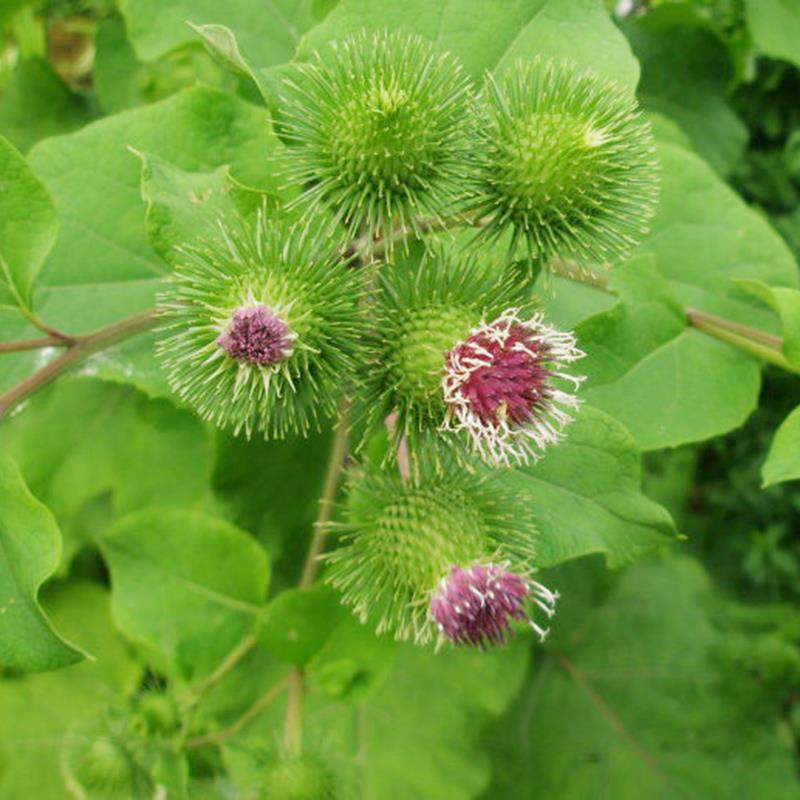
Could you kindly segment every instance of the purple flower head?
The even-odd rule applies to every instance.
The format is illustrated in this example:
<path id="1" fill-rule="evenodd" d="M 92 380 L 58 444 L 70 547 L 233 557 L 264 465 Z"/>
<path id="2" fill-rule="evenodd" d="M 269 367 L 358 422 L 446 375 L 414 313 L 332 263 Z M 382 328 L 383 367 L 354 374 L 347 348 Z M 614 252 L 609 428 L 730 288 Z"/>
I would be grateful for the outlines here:
<path id="1" fill-rule="evenodd" d="M 217 338 L 217 344 L 232 358 L 240 362 L 261 366 L 273 365 L 287 358 L 292 354 L 294 337 L 286 323 L 263 304 L 238 308 L 234 311 L 228 328 Z"/>
<path id="2" fill-rule="evenodd" d="M 429 611 L 443 637 L 455 643 L 472 645 L 485 649 L 487 645 L 505 644 L 508 633 L 512 634 L 511 620 L 526 621 L 543 641 L 549 631 L 540 627 L 531 617 L 526 609 L 531 601 L 550 618 L 554 613 L 554 608 L 558 595 L 536 582 L 509 571 L 507 562 L 500 564 L 476 565 L 466 568 L 454 567 L 439 583 L 430 598 Z"/>
<path id="3" fill-rule="evenodd" d="M 443 389 L 447 412 L 442 428 L 451 431 L 468 430 L 477 450 L 489 461 L 496 464 L 525 461 L 537 451 L 559 440 L 561 429 L 572 420 L 563 408 L 576 409 L 578 398 L 559 387 L 566 382 L 574 391 L 584 379 L 565 372 L 565 365 L 583 356 L 572 334 L 561 332 L 543 324 L 541 314 L 529 320 L 520 320 L 517 309 L 508 309 L 492 322 L 481 324 L 446 354 Z"/>

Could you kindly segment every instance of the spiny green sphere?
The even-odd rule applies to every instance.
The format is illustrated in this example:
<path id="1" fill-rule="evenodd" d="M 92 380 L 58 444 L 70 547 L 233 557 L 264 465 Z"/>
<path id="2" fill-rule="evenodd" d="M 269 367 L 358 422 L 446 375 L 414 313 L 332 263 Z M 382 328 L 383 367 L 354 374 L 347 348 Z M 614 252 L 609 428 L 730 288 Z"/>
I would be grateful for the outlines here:
<path id="1" fill-rule="evenodd" d="M 391 630 L 397 639 L 414 639 L 421 644 L 430 641 L 437 631 L 428 614 L 428 602 L 431 592 L 453 567 L 506 559 L 521 573 L 528 572 L 533 554 L 531 540 L 534 525 L 527 504 L 490 481 L 481 479 L 452 467 L 444 476 L 426 472 L 411 480 L 402 480 L 399 476 L 370 469 L 353 476 L 349 488 L 348 516 L 343 528 L 345 545 L 328 556 L 329 564 L 328 579 L 363 622 L 377 620 L 377 633 Z"/>
<path id="2" fill-rule="evenodd" d="M 340 254 L 314 237 L 306 226 L 292 225 L 261 212 L 253 225 L 242 222 L 221 228 L 221 235 L 212 242 L 184 250 L 185 260 L 176 270 L 170 289 L 159 299 L 169 321 L 158 351 L 173 391 L 194 407 L 203 418 L 246 435 L 260 429 L 268 439 L 294 432 L 305 434 L 335 416 L 338 399 L 352 374 L 360 324 L 358 301 L 360 286 L 358 273 L 343 262 Z"/>
<path id="3" fill-rule="evenodd" d="M 287 80 L 284 100 L 280 110 L 280 130 L 288 142 L 289 178 L 306 187 L 299 201 L 313 214 L 323 207 L 345 226 L 351 239 L 366 233 L 373 242 L 398 225 L 416 229 L 419 217 L 439 217 L 458 196 L 461 171 L 469 150 L 468 134 L 473 123 L 470 86 L 458 62 L 448 54 L 439 53 L 423 38 L 398 32 L 384 32 L 373 34 L 361 33 L 334 44 L 311 64 L 298 65 L 296 76 Z"/>
<path id="4" fill-rule="evenodd" d="M 398 319 L 393 349 L 395 355 L 389 363 L 393 383 L 398 393 L 410 402 L 441 405 L 441 395 L 443 355 L 455 344 L 466 335 L 476 322 L 478 315 L 474 308 L 457 305 L 434 305 L 410 310 L 405 317 Z"/>
<path id="5" fill-rule="evenodd" d="M 100 789 L 123 796 L 125 790 L 129 790 L 131 785 L 133 768 L 129 757 L 120 744 L 107 737 L 99 737 L 91 743 L 79 761 L 76 769 L 78 779 L 90 789 Z"/>
<path id="6" fill-rule="evenodd" d="M 658 190 L 658 175 L 652 134 L 648 123 L 639 114 L 634 96 L 624 89 L 590 71 L 583 71 L 569 62 L 556 63 L 538 60 L 518 64 L 498 81 L 488 78 L 485 94 L 485 119 L 479 130 L 480 143 L 476 150 L 477 168 L 469 199 L 472 211 L 484 222 L 483 235 L 494 238 L 511 229 L 513 250 L 522 242 L 530 258 L 545 259 L 555 255 L 593 264 L 622 258 L 640 241 L 653 214 Z"/>
<path id="7" fill-rule="evenodd" d="M 262 800 L 335 800 L 336 796 L 334 779 L 331 773 L 321 761 L 314 757 L 307 757 L 284 759 L 277 761 L 267 767 L 261 793 Z"/>

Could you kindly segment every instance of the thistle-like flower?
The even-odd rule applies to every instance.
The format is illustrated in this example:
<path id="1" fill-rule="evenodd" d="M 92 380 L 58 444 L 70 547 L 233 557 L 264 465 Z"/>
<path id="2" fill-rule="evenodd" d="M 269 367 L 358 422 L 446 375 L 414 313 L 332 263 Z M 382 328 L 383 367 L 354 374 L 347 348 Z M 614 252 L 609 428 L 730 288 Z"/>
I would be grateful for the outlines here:
<path id="1" fill-rule="evenodd" d="M 658 186 L 654 140 L 648 123 L 641 118 L 632 93 L 588 70 L 583 72 L 570 62 L 556 63 L 538 60 L 521 62 L 497 81 L 489 75 L 484 94 L 484 119 L 478 130 L 480 142 L 475 149 L 476 169 L 467 204 L 484 223 L 481 235 L 494 239 L 510 229 L 513 251 L 523 241 L 530 258 L 544 260 L 554 255 L 594 263 L 623 258 L 641 239 L 654 212 Z"/>
<path id="2" fill-rule="evenodd" d="M 392 631 L 396 638 L 428 642 L 438 634 L 454 642 L 483 646 L 502 642 L 512 619 L 528 620 L 540 636 L 545 632 L 533 622 L 527 608 L 537 605 L 551 617 L 555 596 L 530 579 L 534 555 L 532 541 L 535 529 L 527 501 L 501 488 L 492 478 L 473 476 L 453 467 L 442 476 L 428 470 L 405 482 L 399 476 L 368 469 L 353 476 L 350 482 L 347 520 L 339 526 L 344 532 L 344 545 L 327 556 L 330 566 L 327 578 L 364 623 L 371 621 L 379 632 Z"/>
<path id="3" fill-rule="evenodd" d="M 323 209 L 332 213 L 335 221 L 344 225 L 350 239 L 366 234 L 370 244 L 384 236 L 388 250 L 392 246 L 392 226 L 400 226 L 418 234 L 419 217 L 439 218 L 459 194 L 464 162 L 469 153 L 469 133 L 474 123 L 470 84 L 456 58 L 439 52 L 421 37 L 398 32 L 360 33 L 332 45 L 329 51 L 317 55 L 312 63 L 297 65 L 295 76 L 286 79 L 278 126 L 284 139 L 292 145 L 287 152 L 289 179 L 306 187 L 298 201 L 313 215 Z"/>
<path id="4" fill-rule="evenodd" d="M 256 428 L 269 437 L 281 437 L 292 431 L 304 434 L 335 414 L 337 398 L 353 372 L 353 358 L 359 333 L 358 299 L 359 291 L 358 273 L 344 265 L 337 252 L 321 245 L 308 228 L 268 219 L 262 209 L 252 227 L 240 221 L 231 226 L 221 224 L 218 239 L 184 249 L 184 263 L 176 269 L 170 289 L 159 299 L 162 310 L 170 316 L 158 351 L 173 390 L 196 409 L 203 418 L 250 436 Z"/>
<path id="5" fill-rule="evenodd" d="M 573 392 L 584 379 L 566 371 L 569 364 L 585 355 L 577 349 L 574 334 L 562 332 L 544 324 L 541 313 L 527 320 L 520 317 L 520 310 L 512 307 L 490 322 L 483 322 L 448 351 L 444 368 L 443 392 L 447 410 L 441 430 L 468 433 L 476 450 L 485 461 L 496 464 L 523 463 L 560 439 L 562 430 L 572 419 L 567 410 L 577 409 L 579 402 Z"/>
<path id="6" fill-rule="evenodd" d="M 392 447 L 386 455 L 391 458 L 400 442 L 407 441 L 412 458 L 421 450 L 421 441 L 432 442 L 436 447 L 451 450 L 460 446 L 460 437 L 442 437 L 439 431 L 447 412 L 443 388 L 447 353 L 467 338 L 486 316 L 493 318 L 511 304 L 524 302 L 519 290 L 501 278 L 499 269 L 490 262 L 455 256 L 441 249 L 427 253 L 417 265 L 381 272 L 381 281 L 366 349 L 366 367 L 360 374 L 359 397 L 367 435 L 383 426 L 385 419 L 391 415 L 394 422 L 391 429 Z"/>
<path id="7" fill-rule="evenodd" d="M 511 620 L 526 621 L 543 642 L 549 630 L 536 623 L 525 607 L 532 602 L 550 618 L 554 613 L 558 595 L 539 583 L 508 570 L 508 563 L 476 565 L 467 568 L 453 567 L 432 592 L 429 606 L 430 614 L 444 638 L 455 643 L 477 646 L 483 649 L 488 645 L 504 644 L 511 629 Z"/>

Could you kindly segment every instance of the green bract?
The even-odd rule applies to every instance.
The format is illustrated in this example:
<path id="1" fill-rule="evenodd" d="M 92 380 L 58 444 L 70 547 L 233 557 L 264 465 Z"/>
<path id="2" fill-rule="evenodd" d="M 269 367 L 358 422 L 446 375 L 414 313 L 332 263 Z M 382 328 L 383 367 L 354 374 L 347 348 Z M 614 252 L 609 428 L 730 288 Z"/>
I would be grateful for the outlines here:
<path id="1" fill-rule="evenodd" d="M 442 385 L 446 353 L 486 317 L 491 318 L 510 305 L 525 305 L 521 291 L 515 288 L 490 261 L 455 255 L 442 248 L 436 248 L 415 264 L 382 271 L 365 348 L 366 367 L 359 372 L 358 395 L 367 434 L 382 426 L 388 416 L 392 414 L 391 437 L 393 445 L 387 455 L 392 457 L 404 436 L 413 459 L 416 454 L 418 441 L 423 440 L 437 447 L 451 449 L 467 443 L 467 438 L 439 434 L 446 410 Z"/>
<path id="2" fill-rule="evenodd" d="M 455 57 L 440 52 L 420 37 L 396 32 L 361 33 L 334 44 L 311 63 L 297 66 L 295 76 L 286 80 L 279 129 L 290 144 L 288 178 L 304 188 L 299 201 L 312 215 L 324 209 L 345 227 L 351 239 L 366 233 L 370 244 L 399 225 L 418 232 L 421 216 L 439 218 L 459 194 L 464 162 L 469 152 L 469 133 L 474 124 L 469 83 Z"/>
<path id="3" fill-rule="evenodd" d="M 589 262 L 611 261 L 624 257 L 641 239 L 654 212 L 658 183 L 653 139 L 649 125 L 640 117 L 635 98 L 626 90 L 588 70 L 583 72 L 569 62 L 536 61 L 518 64 L 498 80 L 489 75 L 483 96 L 483 117 L 477 129 L 479 141 L 475 148 L 475 173 L 470 184 L 468 206 L 484 226 L 481 234 L 492 239 L 511 229 L 513 250 L 522 242 L 531 258 L 546 259 L 553 255 Z"/>
<path id="4" fill-rule="evenodd" d="M 172 388 L 207 420 L 250 436 L 255 428 L 268 437 L 282 437 L 291 432 L 307 433 L 335 415 L 337 400 L 352 374 L 359 324 L 357 312 L 358 275 L 345 264 L 340 253 L 322 244 L 306 227 L 268 218 L 261 211 L 253 227 L 240 222 L 231 226 L 221 225 L 219 238 L 184 250 L 185 260 L 176 270 L 170 289 L 161 296 L 161 308 L 170 316 L 158 351 Z"/>
<path id="5" fill-rule="evenodd" d="M 419 643 L 429 642 L 437 631 L 428 614 L 429 594 L 452 567 L 502 560 L 518 573 L 530 573 L 534 554 L 532 543 L 534 524 L 529 502 L 505 490 L 490 478 L 473 475 L 451 466 L 443 476 L 424 467 L 414 479 L 404 480 L 396 473 L 381 473 L 373 467 L 358 471 L 351 476 L 346 521 L 337 526 L 343 533 L 344 545 L 326 557 L 330 565 L 327 580 L 342 593 L 343 599 L 363 622 L 376 622 L 377 632 L 391 631 L 396 639 L 413 639 Z"/>

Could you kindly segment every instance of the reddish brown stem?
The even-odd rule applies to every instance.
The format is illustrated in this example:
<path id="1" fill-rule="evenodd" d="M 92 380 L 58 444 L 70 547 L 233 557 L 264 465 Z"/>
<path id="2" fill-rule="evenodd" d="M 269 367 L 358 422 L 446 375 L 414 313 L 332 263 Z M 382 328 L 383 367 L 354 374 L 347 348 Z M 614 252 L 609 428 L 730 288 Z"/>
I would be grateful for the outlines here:
<path id="1" fill-rule="evenodd" d="M 87 334 L 65 340 L 66 350 L 60 355 L 4 393 L 0 395 L 0 419 L 26 398 L 46 385 L 73 366 L 99 350 L 103 349 L 129 337 L 153 327 L 157 319 L 155 309 L 149 310 L 114 323 Z"/>

